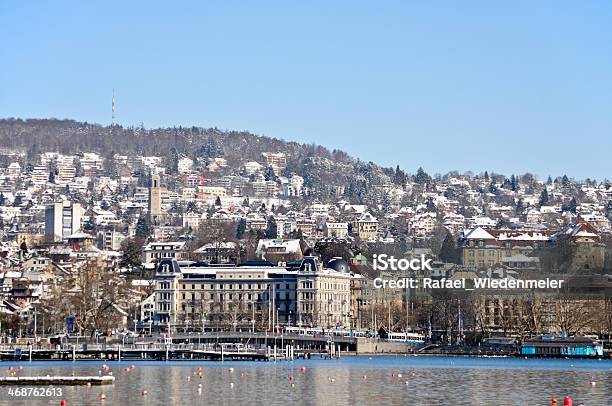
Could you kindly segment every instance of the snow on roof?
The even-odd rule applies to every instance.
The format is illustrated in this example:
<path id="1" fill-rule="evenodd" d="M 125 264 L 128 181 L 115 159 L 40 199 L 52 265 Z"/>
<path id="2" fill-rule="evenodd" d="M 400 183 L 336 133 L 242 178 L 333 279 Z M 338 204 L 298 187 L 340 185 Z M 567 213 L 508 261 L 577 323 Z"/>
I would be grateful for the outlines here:
<path id="1" fill-rule="evenodd" d="M 209 243 L 204 245 L 195 250 L 194 253 L 202 253 L 206 251 L 206 250 L 215 249 L 235 249 L 237 246 L 235 242 L 231 242 Z"/>
<path id="2" fill-rule="evenodd" d="M 466 239 L 494 239 L 496 238 L 480 226 L 469 231 L 465 236 Z"/>

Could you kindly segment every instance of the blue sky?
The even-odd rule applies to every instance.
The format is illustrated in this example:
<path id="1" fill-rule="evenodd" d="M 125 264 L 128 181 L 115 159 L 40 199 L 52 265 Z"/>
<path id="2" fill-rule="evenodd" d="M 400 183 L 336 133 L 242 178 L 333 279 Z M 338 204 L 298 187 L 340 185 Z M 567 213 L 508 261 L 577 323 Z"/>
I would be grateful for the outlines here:
<path id="1" fill-rule="evenodd" d="M 413 1 L 279 2 L 258 1 L 142 2 L 29 2 L 0 3 L 0 117 L 43 118 L 47 116 L 110 124 L 110 99 L 114 87 L 117 101 L 117 121 L 123 125 L 168 126 L 216 126 L 342 149 L 357 157 L 414 172 L 419 165 L 432 174 L 452 170 L 480 172 L 486 170 L 509 174 L 531 172 L 541 176 L 565 174 L 578 178 L 611 178 L 612 118 L 612 3 L 606 1 L 422 2 Z"/>

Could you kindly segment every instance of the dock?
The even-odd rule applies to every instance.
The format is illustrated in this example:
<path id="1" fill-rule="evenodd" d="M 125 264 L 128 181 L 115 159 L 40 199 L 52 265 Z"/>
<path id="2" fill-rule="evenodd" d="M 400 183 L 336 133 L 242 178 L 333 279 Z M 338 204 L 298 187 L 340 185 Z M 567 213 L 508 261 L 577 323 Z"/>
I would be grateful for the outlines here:
<path id="1" fill-rule="evenodd" d="M 50 345 L 0 344 L 0 361 L 69 360 L 152 360 L 156 361 L 177 360 L 212 360 L 277 361 L 309 358 L 312 353 L 326 353 L 334 357 L 342 352 L 354 351 L 357 340 L 340 337 L 310 337 L 286 335 L 271 335 L 259 333 L 243 333 L 219 332 L 195 335 L 189 334 L 176 334 L 160 342 L 160 337 L 140 337 L 127 342 L 115 341 L 96 343 L 89 341 L 62 340 L 61 344 Z"/>
<path id="2" fill-rule="evenodd" d="M 0 385 L 25 386 L 39 385 L 44 386 L 54 385 L 58 386 L 63 385 L 85 385 L 89 384 L 94 385 L 112 385 L 115 380 L 115 376 L 14 376 L 12 377 L 0 377 Z"/>

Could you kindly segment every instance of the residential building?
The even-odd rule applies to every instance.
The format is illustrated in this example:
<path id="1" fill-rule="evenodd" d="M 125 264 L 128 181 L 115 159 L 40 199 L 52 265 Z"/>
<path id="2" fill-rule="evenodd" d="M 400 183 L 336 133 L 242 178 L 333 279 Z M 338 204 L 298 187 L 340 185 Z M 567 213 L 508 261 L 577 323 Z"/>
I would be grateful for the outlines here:
<path id="1" fill-rule="evenodd" d="M 163 259 L 169 258 L 171 259 L 182 260 L 185 254 L 184 250 L 185 242 L 183 241 L 179 241 L 177 242 L 152 242 L 146 245 L 143 249 L 143 263 L 148 264 L 158 262 Z"/>
<path id="2" fill-rule="evenodd" d="M 81 228 L 82 210 L 80 203 L 64 201 L 46 207 L 45 212 L 45 237 L 51 241 L 62 241 L 72 234 L 73 234 Z"/>
<path id="3" fill-rule="evenodd" d="M 377 219 L 370 213 L 366 211 L 357 221 L 357 233 L 360 239 L 365 240 L 373 240 L 377 238 L 378 233 L 379 223 Z"/>

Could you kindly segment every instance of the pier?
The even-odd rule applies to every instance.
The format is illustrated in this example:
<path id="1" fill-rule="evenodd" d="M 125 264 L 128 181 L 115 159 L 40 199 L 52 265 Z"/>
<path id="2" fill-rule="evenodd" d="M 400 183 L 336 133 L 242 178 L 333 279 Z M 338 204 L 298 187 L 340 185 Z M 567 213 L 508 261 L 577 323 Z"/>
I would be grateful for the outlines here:
<path id="1" fill-rule="evenodd" d="M 353 338 L 338 337 L 334 339 L 329 337 L 313 337 L 282 335 L 267 335 L 263 333 L 216 332 L 197 335 L 191 334 L 177 334 L 170 337 L 138 337 L 128 340 L 111 340 L 93 344 L 88 340 L 71 338 L 63 339 L 61 344 L 41 344 L 37 345 L 19 344 L 0 344 L 0 360 L 21 361 L 46 360 L 161 360 L 221 360 L 277 361 L 304 358 L 310 358 L 311 354 L 321 354 L 326 357 L 336 357 L 343 352 L 355 351 L 357 341 Z"/>
<path id="2" fill-rule="evenodd" d="M 23 386 L 42 385 L 40 386 L 56 385 L 54 386 L 63 385 L 112 385 L 115 380 L 115 376 L 14 376 L 10 377 L 0 377 L 0 385 Z"/>

